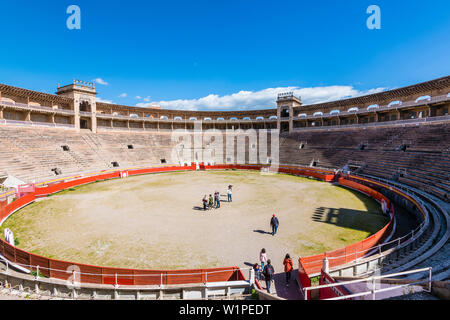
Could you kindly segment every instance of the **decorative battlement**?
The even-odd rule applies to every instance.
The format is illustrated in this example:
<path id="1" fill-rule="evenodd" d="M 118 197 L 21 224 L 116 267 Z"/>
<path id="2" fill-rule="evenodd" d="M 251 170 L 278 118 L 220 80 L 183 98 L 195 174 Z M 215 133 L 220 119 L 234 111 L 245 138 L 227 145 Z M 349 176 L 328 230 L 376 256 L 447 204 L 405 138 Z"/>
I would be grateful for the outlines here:
<path id="1" fill-rule="evenodd" d="M 73 93 L 74 91 L 96 95 L 95 84 L 92 82 L 88 82 L 80 80 L 73 79 L 73 83 L 62 87 L 58 84 L 58 86 L 56 94 L 59 95 L 66 95 Z"/>
<path id="2" fill-rule="evenodd" d="M 296 97 L 293 92 L 287 92 L 283 93 L 279 93 L 278 95 L 277 102 L 286 101 L 295 101 L 300 104 L 302 103 L 301 101 L 301 97 Z"/>

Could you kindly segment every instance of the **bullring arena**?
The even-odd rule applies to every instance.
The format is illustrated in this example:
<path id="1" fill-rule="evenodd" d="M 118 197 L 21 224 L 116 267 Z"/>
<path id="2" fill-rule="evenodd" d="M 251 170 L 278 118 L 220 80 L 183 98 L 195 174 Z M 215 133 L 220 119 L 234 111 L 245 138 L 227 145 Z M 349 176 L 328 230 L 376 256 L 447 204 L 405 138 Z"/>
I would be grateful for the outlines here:
<path id="1" fill-rule="evenodd" d="M 96 86 L 79 80 L 61 88 L 53 95 L 0 84 L 0 183 L 0 216 L 2 237 L 9 229 L 14 234 L 2 238 L 0 249 L 0 277 L 3 294 L 19 297 L 26 295 L 46 299 L 206 299 L 211 298 L 264 299 L 387 299 L 405 296 L 431 299 L 448 298 L 449 260 L 450 122 L 450 76 L 411 86 L 360 97 L 312 105 L 303 105 L 301 99 L 290 93 L 278 95 L 276 109 L 231 112 L 183 111 L 133 107 L 96 102 Z M 252 269 L 262 247 L 266 249 L 276 271 L 274 292 L 269 294 Z M 287 252 L 294 260 L 294 276 L 289 287 L 285 287 L 282 261 Z M 216 191 L 221 193 L 221 208 L 203 211 L 201 198 Z M 269 221 L 274 213 L 280 219 L 277 235 L 272 236 Z M 227 202 L 227 187 L 233 186 L 233 202 Z M 376 280 L 379 285 L 377 289 L 368 285 Z"/>

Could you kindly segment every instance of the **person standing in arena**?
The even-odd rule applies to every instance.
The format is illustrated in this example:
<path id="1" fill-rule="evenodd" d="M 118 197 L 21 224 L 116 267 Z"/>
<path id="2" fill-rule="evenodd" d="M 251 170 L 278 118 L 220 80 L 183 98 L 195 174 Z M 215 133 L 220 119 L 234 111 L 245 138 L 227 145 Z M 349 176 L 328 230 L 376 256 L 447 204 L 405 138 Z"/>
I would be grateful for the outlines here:
<path id="1" fill-rule="evenodd" d="M 270 224 L 272 228 L 272 235 L 274 236 L 276 233 L 279 225 L 279 221 L 277 217 L 276 217 L 274 213 L 271 219 Z"/>
<path id="2" fill-rule="evenodd" d="M 208 200 L 207 199 L 207 195 L 205 195 L 202 201 L 203 201 L 203 208 L 205 212 L 207 209 Z"/>
<path id="3" fill-rule="evenodd" d="M 221 202 L 220 197 L 220 193 L 218 192 L 217 191 L 215 195 L 216 199 L 216 209 L 219 208 L 220 208 L 220 200 Z"/>
<path id="4" fill-rule="evenodd" d="M 209 197 L 209 201 L 208 206 L 210 210 L 211 208 L 212 210 L 214 201 L 213 199 L 212 194 L 210 194 Z"/>
<path id="5" fill-rule="evenodd" d="M 230 185 L 229 184 L 227 193 L 228 195 L 228 202 L 232 202 L 232 185 Z"/>
<path id="6" fill-rule="evenodd" d="M 274 272 L 275 272 L 273 267 L 271 264 L 271 259 L 267 260 L 267 264 L 264 268 L 263 270 L 263 274 L 265 278 L 266 285 L 267 291 L 270 295 L 271 292 L 270 291 L 271 282 L 273 279 Z"/>
<path id="7" fill-rule="evenodd" d="M 265 248 L 262 248 L 260 254 L 261 269 L 263 269 L 265 265 L 267 262 L 267 257 Z"/>
<path id="8" fill-rule="evenodd" d="M 214 208 L 217 208 L 217 190 L 214 194 L 214 206 L 213 204 Z"/>
<path id="9" fill-rule="evenodd" d="M 293 262 L 289 254 L 286 254 L 284 261 L 283 260 L 284 269 L 286 276 L 286 286 L 289 286 L 289 284 L 291 277 L 291 273 L 293 269 Z"/>

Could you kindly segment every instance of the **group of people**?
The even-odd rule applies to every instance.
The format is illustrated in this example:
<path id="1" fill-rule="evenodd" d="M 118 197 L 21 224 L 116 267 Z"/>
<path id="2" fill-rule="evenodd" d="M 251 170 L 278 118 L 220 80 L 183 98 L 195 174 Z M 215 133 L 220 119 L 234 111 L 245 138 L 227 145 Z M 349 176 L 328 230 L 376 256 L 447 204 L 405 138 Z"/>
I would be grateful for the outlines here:
<path id="1" fill-rule="evenodd" d="M 202 200 L 203 206 L 203 210 L 217 209 L 220 208 L 221 203 L 220 192 L 216 191 L 214 194 L 214 197 L 211 193 L 208 198 L 205 194 Z M 232 185 L 230 185 L 229 184 L 227 193 L 228 197 L 228 202 L 232 202 Z"/>
<path id="2" fill-rule="evenodd" d="M 255 275 L 258 280 L 264 279 L 266 283 L 267 292 L 270 294 L 271 283 L 274 279 L 275 270 L 274 269 L 270 259 L 267 258 L 267 254 L 265 248 L 262 248 L 260 255 L 260 260 L 261 266 L 257 262 L 253 266 L 253 270 L 255 271 Z M 293 262 L 289 254 L 286 255 L 283 261 L 286 282 L 286 286 L 288 286 L 291 278 L 291 274 L 293 269 Z"/>

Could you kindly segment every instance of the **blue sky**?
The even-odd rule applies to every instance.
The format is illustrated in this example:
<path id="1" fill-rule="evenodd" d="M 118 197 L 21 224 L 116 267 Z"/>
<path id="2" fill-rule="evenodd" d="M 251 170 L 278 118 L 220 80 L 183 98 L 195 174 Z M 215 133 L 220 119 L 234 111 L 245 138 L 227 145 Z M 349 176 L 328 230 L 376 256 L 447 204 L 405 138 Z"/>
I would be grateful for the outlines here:
<path id="1" fill-rule="evenodd" d="M 166 108 L 227 110 L 274 107 L 276 92 L 292 89 L 310 103 L 325 101 L 398 87 L 450 75 L 450 0 L 410 1 L 403 0 L 279 1 L 230 0 L 226 1 L 93 1 L 77 0 L 41 1 L 3 0 L 0 5 L 1 18 L 0 82 L 12 85 L 50 93 L 55 93 L 57 83 L 68 84 L 73 78 L 89 81 L 102 78 L 97 85 L 100 99 L 122 104 L 143 106 L 151 102 L 157 102 Z M 369 30 L 366 26 L 367 6 L 377 4 L 381 10 L 381 30 Z M 67 30 L 67 6 L 75 4 L 81 8 L 81 30 Z"/>

